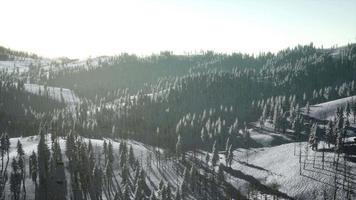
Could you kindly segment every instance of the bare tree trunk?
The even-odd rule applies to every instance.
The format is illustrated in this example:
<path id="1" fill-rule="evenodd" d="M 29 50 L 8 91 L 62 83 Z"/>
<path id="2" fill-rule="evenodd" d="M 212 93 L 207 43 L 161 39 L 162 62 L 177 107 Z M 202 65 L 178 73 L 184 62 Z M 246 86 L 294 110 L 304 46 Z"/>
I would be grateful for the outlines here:
<path id="1" fill-rule="evenodd" d="M 336 166 L 336 172 L 338 169 L 339 159 L 340 157 L 340 153 L 338 151 L 337 155 Z"/>
<path id="2" fill-rule="evenodd" d="M 302 175 L 302 171 L 301 162 L 301 153 L 302 155 L 301 147 L 301 143 L 299 143 L 299 169 L 300 167 L 299 172 L 300 170 L 300 175 Z"/>
<path id="3" fill-rule="evenodd" d="M 346 154 L 344 156 L 344 176 L 343 185 L 343 189 L 345 189 L 345 184 L 347 176 L 347 167 Z"/>
<path id="4" fill-rule="evenodd" d="M 325 155 L 325 145 L 323 142 L 323 146 L 322 157 L 322 169 L 324 169 Z"/>
<path id="5" fill-rule="evenodd" d="M 307 143 L 305 150 L 306 153 L 304 161 L 303 169 L 307 168 L 306 167 L 306 163 L 308 159 L 308 150 L 309 148 Z"/>
<path id="6" fill-rule="evenodd" d="M 25 170 L 22 170 L 23 177 L 22 182 L 24 195 L 23 193 L 23 200 L 27 199 L 26 198 L 26 192 L 25 179 L 26 179 Z"/>
<path id="7" fill-rule="evenodd" d="M 337 192 L 337 172 L 335 169 L 334 182 L 334 192 L 333 199 L 336 200 Z"/>
<path id="8" fill-rule="evenodd" d="M 314 151 L 313 165 L 313 168 L 315 168 L 315 164 L 316 156 L 316 151 Z"/>

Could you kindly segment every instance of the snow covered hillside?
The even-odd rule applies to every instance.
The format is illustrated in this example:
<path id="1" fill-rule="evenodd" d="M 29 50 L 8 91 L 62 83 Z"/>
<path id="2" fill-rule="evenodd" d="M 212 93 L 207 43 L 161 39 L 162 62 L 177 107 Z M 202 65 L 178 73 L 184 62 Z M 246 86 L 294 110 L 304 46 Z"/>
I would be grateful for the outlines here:
<path id="1" fill-rule="evenodd" d="M 91 58 L 77 60 L 68 60 L 60 58 L 56 58 L 52 59 L 48 58 L 37 58 L 37 59 L 22 57 L 15 57 L 11 60 L 0 60 L 0 71 L 8 73 L 26 74 L 33 68 L 37 68 L 43 73 L 55 72 L 63 70 L 72 69 L 85 69 L 87 70 L 97 68 L 102 66 L 102 63 L 110 63 L 110 57 L 106 56 Z"/>
<path id="2" fill-rule="evenodd" d="M 24 86 L 25 90 L 33 94 L 40 95 L 46 95 L 46 93 L 45 89 L 46 89 L 50 98 L 58 101 L 67 104 L 72 111 L 74 110 L 76 105 L 80 103 L 80 99 L 76 96 L 72 90 L 64 88 L 52 87 L 49 86 L 45 88 L 43 85 L 34 84 L 30 84 L 26 83 Z"/>
<path id="3" fill-rule="evenodd" d="M 329 120 L 335 117 L 335 115 L 337 108 L 341 106 L 346 107 L 347 103 L 350 103 L 355 102 L 356 98 L 356 96 L 350 96 L 352 97 L 348 97 L 340 99 L 339 99 L 332 101 L 325 102 L 323 103 L 310 106 L 310 112 L 308 115 L 316 119 L 323 120 Z M 350 122 L 353 122 L 353 118 L 351 115 L 351 119 Z"/>
<path id="4" fill-rule="evenodd" d="M 226 177 L 230 180 L 235 187 L 243 191 L 249 183 L 256 183 L 256 180 L 260 184 L 268 187 L 271 189 L 276 189 L 292 198 L 299 199 L 323 199 L 324 194 L 330 199 L 335 191 L 334 184 L 336 180 L 338 199 L 346 199 L 347 191 L 342 188 L 347 187 L 347 183 L 343 185 L 345 165 L 339 164 L 338 170 L 333 164 L 333 160 L 336 159 L 334 153 L 324 153 L 324 165 L 322 161 L 323 156 L 321 152 L 310 151 L 311 149 L 306 150 L 307 143 L 302 143 L 291 143 L 273 147 L 265 148 L 247 149 L 238 149 L 234 151 L 234 160 L 231 168 L 226 168 L 225 173 Z M 356 176 L 352 173 L 356 171 L 356 163 L 347 162 L 346 171 L 351 173 L 346 174 L 346 179 L 350 181 L 353 192 L 356 191 L 355 184 Z M 301 165 L 299 162 L 299 147 L 301 147 Z M 225 163 L 224 156 L 220 156 L 220 162 Z M 343 156 L 340 156 L 340 163 L 343 163 Z M 351 199 L 356 198 L 355 193 Z"/>
<path id="5" fill-rule="evenodd" d="M 131 140 L 125 140 L 126 144 L 130 147 L 132 146 L 135 157 L 139 163 L 140 166 L 145 169 L 146 177 L 146 182 L 150 190 L 154 191 L 158 189 L 161 180 L 170 185 L 173 191 L 177 189 L 176 187 L 180 185 L 182 181 L 181 174 L 181 169 L 177 169 L 177 161 L 163 157 L 163 150 L 158 148 L 154 148 L 144 144 Z M 99 140 L 101 139 L 95 139 L 81 138 L 79 139 L 88 144 L 90 141 L 94 149 L 96 159 L 102 158 L 104 141 L 113 145 L 113 149 L 115 162 L 113 172 L 113 178 L 120 182 L 121 178 L 122 169 L 120 169 L 118 161 L 120 156 L 119 151 L 121 141 L 115 141 L 107 139 Z M 10 160 L 8 171 L 9 175 L 11 172 L 11 160 L 17 156 L 17 149 L 16 147 L 19 140 L 22 144 L 25 155 L 26 170 L 28 169 L 29 156 L 33 152 L 37 152 L 38 145 L 40 138 L 39 136 L 31 136 L 29 137 L 10 138 L 10 143 L 11 143 L 9 152 Z M 61 150 L 65 168 L 67 191 L 67 200 L 73 195 L 73 188 L 71 188 L 71 181 L 68 170 L 68 159 L 65 153 L 67 151 L 66 146 L 66 138 L 61 138 L 58 140 Z M 27 199 L 34 199 L 35 192 L 35 187 L 29 176 L 26 180 Z M 46 137 L 46 143 L 50 148 L 52 145 L 51 135 L 49 133 Z M 7 199 L 11 199 L 10 189 L 7 183 L 5 197 Z M 131 177 L 135 177 L 135 172 L 130 169 Z M 162 157 L 158 158 L 158 152 Z M 103 194 L 103 200 L 107 199 Z M 28 171 L 27 172 L 26 172 L 28 177 Z"/>
<path id="6" fill-rule="evenodd" d="M 51 62 L 53 62 L 49 59 L 42 59 L 22 58 L 18 58 L 16 57 L 12 60 L 0 61 L 0 71 L 3 71 L 9 73 L 13 73 L 13 72 L 17 73 L 17 72 L 21 74 L 29 72 L 31 66 L 40 66 L 44 67 L 50 65 Z"/>

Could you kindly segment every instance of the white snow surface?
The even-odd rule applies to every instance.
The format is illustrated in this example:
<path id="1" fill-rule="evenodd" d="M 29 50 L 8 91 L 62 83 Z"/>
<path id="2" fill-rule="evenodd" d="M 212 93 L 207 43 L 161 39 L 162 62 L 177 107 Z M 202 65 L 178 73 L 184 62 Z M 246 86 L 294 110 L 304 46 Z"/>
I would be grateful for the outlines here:
<path id="1" fill-rule="evenodd" d="M 337 108 L 341 106 L 346 107 L 347 103 L 351 103 L 356 101 L 356 96 L 350 96 L 352 97 L 348 97 L 339 99 L 332 101 L 325 102 L 320 104 L 312 105 L 310 107 L 310 112 L 308 115 L 316 119 L 325 120 L 329 120 L 334 118 Z M 351 117 L 351 122 L 353 121 L 353 117 Z M 305 109 L 304 107 L 304 112 L 306 113 Z"/>
<path id="2" fill-rule="evenodd" d="M 5 71 L 3 72 L 11 73 L 15 72 L 15 73 L 19 72 L 20 74 L 27 73 L 29 70 L 31 65 L 34 66 L 42 66 L 44 67 L 50 65 L 51 61 L 50 59 L 40 59 L 24 58 L 20 58 L 16 57 L 14 60 L 0 61 L 0 71 Z"/>
<path id="3" fill-rule="evenodd" d="M 307 143 L 303 142 L 304 143 L 291 143 L 278 146 L 252 149 L 238 149 L 234 151 L 234 159 L 232 168 L 240 171 L 257 179 L 263 184 L 268 186 L 273 185 L 277 186 L 278 190 L 296 199 L 323 199 L 322 195 L 324 189 L 328 196 L 332 196 L 334 189 L 333 185 L 335 173 L 335 168 L 332 164 L 334 157 L 334 153 L 325 153 L 325 162 L 324 169 L 322 169 L 322 153 L 313 151 L 308 148 L 308 155 L 306 152 L 305 147 Z M 346 199 L 346 191 L 342 190 L 343 174 L 343 156 L 340 156 L 340 163 L 337 174 L 338 190 L 337 189 L 338 199 Z M 246 182 L 225 173 L 226 177 L 230 177 L 232 182 L 237 183 L 233 186 L 243 191 L 246 186 Z M 302 154 L 302 175 L 299 174 L 299 144 L 301 144 Z M 348 167 L 351 173 L 355 174 L 356 168 L 355 163 L 348 162 Z M 225 163 L 224 156 L 220 156 L 220 162 Z M 303 169 L 304 160 L 307 163 L 305 169 Z M 351 174 L 351 179 L 355 180 L 356 176 Z M 316 156 L 314 168 L 313 165 L 314 155 Z M 356 199 L 355 195 L 350 199 Z M 296 150 L 294 155 L 294 146 Z"/>
<path id="4" fill-rule="evenodd" d="M 71 110 L 74 111 L 76 105 L 80 103 L 80 99 L 75 94 L 72 90 L 65 88 L 54 87 L 48 86 L 47 89 L 48 94 L 50 98 L 57 101 L 62 102 L 68 105 Z M 46 94 L 45 87 L 46 86 L 36 84 L 32 84 L 26 83 L 24 86 L 25 90 L 30 93 L 43 96 Z"/>
<path id="5" fill-rule="evenodd" d="M 157 189 L 160 181 L 162 180 L 166 183 L 168 182 L 172 187 L 175 192 L 177 184 L 182 184 L 181 174 L 177 175 L 176 168 L 176 162 L 173 160 L 168 160 L 164 161 L 164 156 L 162 153 L 161 157 L 164 167 L 157 165 L 157 160 L 154 151 L 164 152 L 162 149 L 152 147 L 133 140 L 125 140 L 129 147 L 132 145 L 135 157 L 139 161 L 141 166 L 144 168 L 147 175 L 146 182 L 150 189 Z M 37 153 L 37 148 L 39 141 L 39 136 L 32 136 L 28 137 L 18 137 L 10 139 L 10 151 L 9 149 L 10 160 L 8 168 L 8 174 L 11 174 L 11 159 L 17 156 L 17 142 L 19 141 L 22 143 L 25 154 L 25 161 L 27 174 L 26 183 L 27 199 L 34 199 L 34 184 L 28 176 L 28 160 L 33 151 Z M 83 141 L 87 142 L 91 141 L 92 144 L 97 156 L 102 155 L 102 149 L 104 140 L 112 142 L 113 146 L 115 160 L 114 163 L 114 173 L 119 181 L 121 181 L 121 177 L 119 175 L 122 169 L 118 169 L 118 165 L 117 161 L 119 156 L 119 146 L 121 141 L 115 141 L 107 139 L 90 139 L 82 137 Z M 59 142 L 66 171 L 67 191 L 67 199 L 70 199 L 70 195 L 72 194 L 70 183 L 70 178 L 67 167 L 68 165 L 68 160 L 65 154 L 66 148 L 66 142 L 65 138 L 60 138 Z M 9 183 L 7 181 L 5 197 L 7 199 L 11 199 L 11 196 L 9 188 Z M 151 168 L 147 168 L 147 158 L 150 153 L 153 159 Z M 51 135 L 47 133 L 46 137 L 47 145 L 51 148 Z M 105 195 L 103 195 L 103 200 L 106 200 Z"/>

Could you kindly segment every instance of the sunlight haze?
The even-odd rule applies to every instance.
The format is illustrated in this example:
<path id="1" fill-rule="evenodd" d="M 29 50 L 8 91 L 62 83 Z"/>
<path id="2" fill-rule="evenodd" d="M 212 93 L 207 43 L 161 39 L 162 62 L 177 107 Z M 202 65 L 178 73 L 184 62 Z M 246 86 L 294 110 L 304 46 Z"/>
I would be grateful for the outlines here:
<path id="1" fill-rule="evenodd" d="M 137 0 L 131 1 L 117 0 L 0 0 L 0 16 L 1 22 L 0 45 L 14 49 L 19 49 L 35 53 L 42 56 L 57 57 L 61 56 L 85 58 L 89 56 L 112 55 L 124 52 L 147 55 L 165 50 L 169 50 L 179 54 L 204 50 L 213 50 L 219 52 L 232 52 L 237 51 L 245 53 L 257 54 L 263 51 L 275 51 L 300 44 L 307 44 L 311 42 L 318 46 L 330 47 L 334 45 L 343 45 L 356 41 L 356 1 L 349 0 L 339 1 L 311 1 L 307 0 L 297 1 L 226 1 L 211 0 L 205 1 Z"/>

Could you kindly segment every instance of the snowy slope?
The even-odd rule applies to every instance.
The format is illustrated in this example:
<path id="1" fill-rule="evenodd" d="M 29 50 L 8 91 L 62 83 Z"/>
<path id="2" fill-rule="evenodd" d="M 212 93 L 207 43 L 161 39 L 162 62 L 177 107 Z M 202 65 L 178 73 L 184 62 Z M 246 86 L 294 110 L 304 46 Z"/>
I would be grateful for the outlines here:
<path id="1" fill-rule="evenodd" d="M 10 73 L 15 72 L 19 72 L 20 74 L 28 72 L 30 70 L 30 66 L 42 66 L 44 67 L 50 65 L 51 60 L 49 59 L 41 59 L 23 58 L 15 58 L 14 60 L 0 61 L 0 71 L 4 71 Z"/>
<path id="2" fill-rule="evenodd" d="M 150 189 L 157 189 L 160 181 L 162 180 L 167 183 L 168 182 L 172 187 L 172 189 L 176 190 L 176 185 L 182 183 L 181 175 L 177 175 L 176 168 L 176 162 L 173 160 L 165 160 L 163 164 L 165 168 L 157 165 L 156 158 L 154 152 L 156 150 L 162 152 L 164 150 L 156 148 L 156 149 L 152 147 L 133 140 L 126 140 L 128 147 L 132 145 L 134 152 L 135 158 L 138 159 L 141 165 L 145 169 L 147 176 L 146 182 Z M 39 140 L 39 136 L 31 136 L 29 137 L 25 137 L 11 138 L 10 140 L 11 144 L 10 149 L 10 161 L 8 169 L 8 173 L 12 172 L 11 171 L 11 162 L 12 158 L 17 156 L 17 151 L 16 147 L 18 140 L 22 143 L 25 154 L 25 162 L 28 166 L 28 159 L 32 152 L 37 152 L 37 147 Z M 82 138 L 86 143 L 90 140 L 97 155 L 98 156 L 102 154 L 102 149 L 104 141 L 105 140 L 95 139 Z M 34 185 L 29 177 L 27 177 L 26 181 L 27 199 L 34 199 Z M 62 138 L 58 141 L 61 147 L 64 164 L 66 166 L 68 165 L 68 161 L 65 154 L 66 148 L 66 140 Z M 108 142 L 112 142 L 115 155 L 115 160 L 118 160 L 119 154 L 118 156 L 120 141 L 116 141 L 105 139 Z M 147 168 L 147 158 L 150 153 L 153 159 L 152 168 Z M 66 179 L 69 191 L 67 195 L 71 195 L 70 181 L 70 177 L 66 169 Z M 117 177 L 120 181 L 119 173 L 122 171 L 118 169 L 118 163 L 115 161 L 114 173 Z M 5 195 L 6 199 L 11 199 L 9 188 L 9 184 L 7 182 L 7 187 Z M 48 146 L 51 147 L 51 143 L 50 134 L 46 135 L 47 141 Z M 164 158 L 162 154 L 162 163 Z M 26 166 L 26 170 L 29 168 Z"/>
<path id="3" fill-rule="evenodd" d="M 332 119 L 335 115 L 337 108 L 341 106 L 346 107 L 346 106 L 348 102 L 351 103 L 356 101 L 356 96 L 350 96 L 352 97 L 348 97 L 336 100 L 323 103 L 310 106 L 310 112 L 308 115 L 314 118 L 322 120 L 328 120 Z M 350 121 L 353 121 L 353 117 L 352 120 Z"/>
<path id="4" fill-rule="evenodd" d="M 302 155 L 302 164 L 306 160 L 306 166 L 304 170 L 302 165 L 302 175 L 299 174 L 299 143 L 291 143 L 268 148 L 260 148 L 247 150 L 241 149 L 234 151 L 234 161 L 232 167 L 234 170 L 238 170 L 257 179 L 264 185 L 277 187 L 275 188 L 291 197 L 298 199 L 322 199 L 321 193 L 324 189 L 329 196 L 334 192 L 333 182 L 334 184 L 334 168 L 336 167 L 331 165 L 334 158 L 334 153 L 325 153 L 325 165 L 323 170 L 321 161 L 322 155 L 321 151 L 316 153 L 315 168 L 313 165 L 314 151 L 309 150 L 307 155 L 305 148 L 306 143 L 301 143 Z M 343 165 L 341 166 L 337 174 L 337 180 L 339 189 L 337 191 L 339 199 L 345 199 L 346 192 L 342 190 L 342 185 L 343 175 L 342 171 Z M 235 187 L 242 189 L 246 187 L 246 181 L 244 181 L 231 175 L 227 174 L 235 184 Z M 356 171 L 356 167 L 355 163 L 348 163 L 353 173 Z M 353 182 L 356 178 L 353 174 L 351 178 Z M 225 163 L 223 156 L 222 155 L 220 161 Z M 294 147 L 296 147 L 296 152 L 294 155 Z M 343 158 L 340 158 L 341 163 L 343 163 Z"/>
<path id="5" fill-rule="evenodd" d="M 100 57 L 83 59 L 79 60 L 75 60 L 65 61 L 60 58 L 55 59 L 43 58 L 34 59 L 32 58 L 28 58 L 16 57 L 11 60 L 0 61 L 0 72 L 25 74 L 29 72 L 32 65 L 33 66 L 39 67 L 42 73 L 54 72 L 69 69 L 87 69 L 85 70 L 101 67 L 102 63 L 106 63 L 110 64 L 110 57 L 102 56 Z"/>
<path id="6" fill-rule="evenodd" d="M 76 105 L 80 103 L 80 100 L 75 94 L 72 90 L 64 88 L 52 87 L 48 86 L 47 89 L 49 97 L 60 102 L 62 102 L 68 105 L 71 110 L 74 110 Z M 25 90 L 33 94 L 40 95 L 45 95 L 45 87 L 42 85 L 34 84 L 30 84 L 26 83 L 24 86 Z"/>

